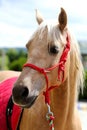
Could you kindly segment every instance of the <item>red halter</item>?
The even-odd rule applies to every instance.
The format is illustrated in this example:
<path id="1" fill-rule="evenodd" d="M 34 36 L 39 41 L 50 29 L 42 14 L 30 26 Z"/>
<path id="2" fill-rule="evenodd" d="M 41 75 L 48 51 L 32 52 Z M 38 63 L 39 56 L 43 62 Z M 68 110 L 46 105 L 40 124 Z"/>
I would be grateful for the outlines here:
<path id="1" fill-rule="evenodd" d="M 49 93 L 52 89 L 57 87 L 59 86 L 50 86 L 49 88 L 48 83 L 48 78 L 47 73 L 58 67 L 58 78 L 60 81 L 60 73 L 62 72 L 63 73 L 62 82 L 64 79 L 65 65 L 69 50 L 70 50 L 70 43 L 68 35 L 66 39 L 67 43 L 60 58 L 60 59 L 59 63 L 49 68 L 41 68 L 33 64 L 27 63 L 22 66 L 25 67 L 29 67 L 39 72 L 45 76 L 47 87 L 46 85 L 46 90 L 47 91 L 43 92 L 43 94 L 45 97 L 45 103 L 50 104 L 50 100 Z"/>

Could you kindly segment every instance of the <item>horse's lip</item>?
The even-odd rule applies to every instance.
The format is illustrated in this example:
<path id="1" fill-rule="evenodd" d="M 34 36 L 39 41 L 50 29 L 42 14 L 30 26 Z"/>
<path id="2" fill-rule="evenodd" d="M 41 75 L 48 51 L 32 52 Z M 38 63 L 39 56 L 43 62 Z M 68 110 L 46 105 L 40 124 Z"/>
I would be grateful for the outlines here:
<path id="1" fill-rule="evenodd" d="M 13 101 L 15 105 L 16 103 L 16 105 L 21 107 L 24 108 L 30 108 L 34 103 L 38 96 L 33 96 L 35 97 L 31 98 L 31 101 L 28 97 L 27 101 L 23 101 L 22 103 L 20 102 L 18 103 L 14 101 L 14 98 Z"/>
<path id="2" fill-rule="evenodd" d="M 34 96 L 32 100 L 30 101 L 32 102 L 26 103 L 26 104 L 21 107 L 23 108 L 29 108 L 33 105 L 36 100 L 38 96 Z"/>

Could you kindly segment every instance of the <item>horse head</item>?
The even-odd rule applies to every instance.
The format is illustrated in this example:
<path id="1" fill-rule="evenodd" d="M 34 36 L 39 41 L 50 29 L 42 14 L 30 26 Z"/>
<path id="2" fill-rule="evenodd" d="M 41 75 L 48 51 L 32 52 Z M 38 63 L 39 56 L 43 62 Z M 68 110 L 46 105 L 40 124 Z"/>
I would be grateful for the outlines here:
<path id="1" fill-rule="evenodd" d="M 58 17 L 58 21 L 55 25 L 50 23 L 51 24 L 47 24 L 44 20 L 42 16 L 40 14 L 38 10 L 36 10 L 36 18 L 39 25 L 39 26 L 30 39 L 26 45 L 28 52 L 27 65 L 29 62 L 29 67 L 27 66 L 23 68 L 22 72 L 14 86 L 12 91 L 13 101 L 17 104 L 23 107 L 31 107 L 36 99 L 39 95 L 45 88 L 46 84 L 46 80 L 45 76 L 47 76 L 48 80 L 48 86 L 51 86 L 60 85 L 62 80 L 61 78 L 63 75 L 61 72 L 60 77 L 60 81 L 58 78 L 58 68 L 60 67 L 57 67 L 51 71 L 46 72 L 46 75 L 42 74 L 45 72 L 41 72 L 42 69 L 43 68 L 47 70 L 49 68 L 53 66 L 58 64 L 60 60 L 62 54 L 67 43 L 67 36 L 68 32 L 67 25 L 67 15 L 64 9 L 62 8 L 61 7 L 61 11 Z M 69 65 L 68 58 L 69 60 L 69 54 L 65 65 L 65 69 L 64 80 L 65 80 L 68 74 L 68 69 L 67 69 Z M 41 68 L 41 70 L 39 69 L 39 71 L 36 70 L 37 67 L 40 68 Z M 31 67 L 30 65 L 31 63 Z M 33 68 L 32 66 L 33 64 Z M 34 68 L 35 66 L 35 70 Z"/>

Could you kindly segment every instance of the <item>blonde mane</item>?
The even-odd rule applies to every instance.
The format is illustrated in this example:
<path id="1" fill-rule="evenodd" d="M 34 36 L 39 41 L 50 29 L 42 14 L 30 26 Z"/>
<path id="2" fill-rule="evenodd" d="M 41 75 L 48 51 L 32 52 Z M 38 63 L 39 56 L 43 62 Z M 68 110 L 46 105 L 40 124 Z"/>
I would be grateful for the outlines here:
<path id="1" fill-rule="evenodd" d="M 82 92 L 83 93 L 83 83 L 84 83 L 84 68 L 83 68 L 82 61 L 81 61 L 81 53 L 80 53 L 80 48 L 79 48 L 79 45 L 78 43 L 72 34 L 70 34 L 70 38 L 71 38 L 71 52 L 70 53 L 71 53 L 71 56 L 73 54 L 73 56 L 75 56 L 75 64 L 74 67 L 77 72 L 77 73 L 76 72 L 77 76 L 76 77 L 77 79 L 76 79 L 76 86 L 77 86 L 77 90 L 79 94 L 79 92 L 81 87 Z M 73 51 L 73 52 L 72 52 Z M 71 59 L 72 60 L 72 59 Z M 72 62 L 72 61 L 71 62 Z"/>

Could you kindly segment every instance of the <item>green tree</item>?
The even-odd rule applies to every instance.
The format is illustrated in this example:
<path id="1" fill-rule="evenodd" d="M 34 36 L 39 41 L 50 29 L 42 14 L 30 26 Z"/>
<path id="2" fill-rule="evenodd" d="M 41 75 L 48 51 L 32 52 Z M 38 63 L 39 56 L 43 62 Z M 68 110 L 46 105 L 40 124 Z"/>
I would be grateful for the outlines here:
<path id="1" fill-rule="evenodd" d="M 18 51 L 18 58 L 23 57 L 27 57 L 27 53 L 22 49 Z"/>
<path id="2" fill-rule="evenodd" d="M 11 63 L 9 67 L 10 70 L 21 71 L 22 69 L 23 64 L 26 62 L 26 58 L 25 57 L 21 57 Z"/>
<path id="3" fill-rule="evenodd" d="M 0 49 L 0 70 L 4 70 L 8 69 L 9 59 L 7 55 L 6 54 L 5 50 L 4 49 Z"/>
<path id="4" fill-rule="evenodd" d="M 18 59 L 18 51 L 15 49 L 8 49 L 7 53 L 5 54 L 8 55 L 10 63 L 17 59 Z"/>
<path id="5" fill-rule="evenodd" d="M 26 58 L 27 54 L 24 49 L 9 49 L 6 54 L 8 55 L 9 59 L 10 62 L 9 62 L 8 66 L 10 70 L 21 71 L 22 69 L 23 64 L 26 62 Z"/>
<path id="6" fill-rule="evenodd" d="M 86 100 L 87 102 L 87 71 L 85 71 L 85 75 L 84 79 L 85 77 L 84 82 L 83 94 L 80 92 L 79 96 L 79 100 Z"/>

